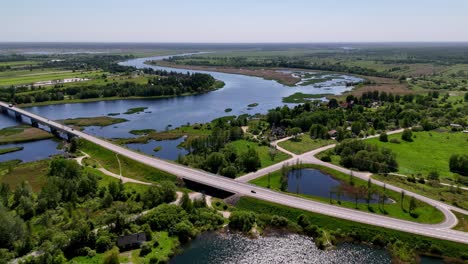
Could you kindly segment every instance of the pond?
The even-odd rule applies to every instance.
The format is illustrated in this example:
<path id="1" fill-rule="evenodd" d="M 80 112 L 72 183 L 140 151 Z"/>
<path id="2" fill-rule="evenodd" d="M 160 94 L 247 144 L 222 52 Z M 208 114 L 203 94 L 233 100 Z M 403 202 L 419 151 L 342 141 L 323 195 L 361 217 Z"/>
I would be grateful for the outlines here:
<path id="1" fill-rule="evenodd" d="M 330 198 L 330 194 L 335 201 L 338 197 L 337 194 L 340 189 L 340 200 L 354 202 L 355 200 L 354 196 L 345 191 L 352 186 L 350 186 L 317 169 L 302 169 L 298 170 L 293 170 L 288 173 L 288 192 L 308 195 L 325 198 Z M 378 203 L 378 198 L 375 194 L 370 201 L 370 203 Z M 366 199 L 358 199 L 358 202 L 366 202 Z M 391 203 L 389 199 L 386 203 Z"/>
<path id="2" fill-rule="evenodd" d="M 237 264 L 246 263 L 338 263 L 391 263 L 391 257 L 389 253 L 384 250 L 373 248 L 369 246 L 357 244 L 344 244 L 340 245 L 334 250 L 328 250 L 324 251 L 317 248 L 313 241 L 310 237 L 294 234 L 266 236 L 255 239 L 250 239 L 242 235 L 229 233 L 225 234 L 221 234 L 214 232 L 208 232 L 200 235 L 185 247 L 182 253 L 172 258 L 170 263 L 204 263 L 208 264 L 229 263 Z"/>

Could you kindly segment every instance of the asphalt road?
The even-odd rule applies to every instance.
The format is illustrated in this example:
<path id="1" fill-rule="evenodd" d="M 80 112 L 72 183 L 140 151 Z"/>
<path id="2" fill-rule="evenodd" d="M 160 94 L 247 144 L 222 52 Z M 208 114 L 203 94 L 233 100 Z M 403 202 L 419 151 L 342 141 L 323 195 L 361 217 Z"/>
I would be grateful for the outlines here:
<path id="1" fill-rule="evenodd" d="M 444 212 L 446 218 L 444 222 L 437 224 L 421 224 L 392 218 L 340 207 L 288 195 L 252 185 L 238 180 L 234 180 L 192 168 L 186 167 L 178 164 L 144 155 L 114 144 L 107 141 L 73 129 L 48 119 L 15 107 L 11 108 L 5 102 L 0 102 L 0 106 L 9 108 L 27 117 L 35 119 L 41 123 L 54 127 L 87 140 L 121 155 L 140 162 L 152 167 L 168 172 L 177 176 L 203 184 L 224 190 L 235 193 L 304 210 L 353 221 L 431 237 L 459 242 L 468 244 L 468 233 L 449 229 L 456 224 L 457 220 L 453 214 Z M 299 156 L 305 160 L 310 159 L 311 152 Z M 278 164 L 265 169 L 272 170 L 279 165 Z M 356 173 L 355 176 L 360 177 L 366 176 Z M 438 209 L 442 209 L 446 208 L 445 205 Z M 430 199 L 422 197 L 425 201 Z M 298 157 L 293 157 L 292 160 L 297 159 Z M 263 175 L 258 174 L 257 177 Z"/>

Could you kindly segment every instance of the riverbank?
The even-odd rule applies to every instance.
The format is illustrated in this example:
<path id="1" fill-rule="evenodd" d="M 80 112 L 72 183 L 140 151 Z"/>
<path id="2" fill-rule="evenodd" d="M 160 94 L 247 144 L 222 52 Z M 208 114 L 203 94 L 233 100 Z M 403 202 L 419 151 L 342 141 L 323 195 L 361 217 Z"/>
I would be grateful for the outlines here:
<path id="1" fill-rule="evenodd" d="M 295 86 L 301 82 L 301 78 L 293 75 L 289 72 L 299 71 L 328 73 L 343 74 L 350 75 L 349 73 L 341 72 L 335 72 L 319 70 L 314 70 L 295 68 L 269 68 L 265 67 L 261 68 L 257 68 L 253 67 L 249 68 L 237 68 L 226 66 L 221 66 L 217 67 L 211 66 L 198 66 L 174 63 L 172 62 L 159 60 L 149 62 L 146 64 L 166 67 L 193 70 L 211 71 L 245 75 L 263 78 L 267 80 L 274 80 L 282 84 L 289 86 Z M 346 92 L 342 95 L 328 95 L 327 97 L 339 98 L 341 99 L 350 94 L 356 96 L 361 96 L 363 93 L 371 91 L 379 91 L 396 94 L 406 94 L 413 93 L 406 84 L 395 79 L 360 75 L 353 74 L 351 75 L 367 81 L 367 82 L 357 85 L 350 91 Z M 296 103 L 294 100 L 299 98 L 294 98 L 286 97 L 284 102 L 289 103 L 289 102 Z M 315 95 L 307 94 L 303 94 L 300 99 L 304 101 L 304 97 L 314 98 Z"/>
<path id="2" fill-rule="evenodd" d="M 270 69 L 260 68 L 244 68 L 222 67 L 201 66 L 197 66 L 178 64 L 160 60 L 156 61 L 147 61 L 146 64 L 151 65 L 166 67 L 184 69 L 190 70 L 211 71 L 226 73 L 244 75 L 263 78 L 267 80 L 274 80 L 284 85 L 289 86 L 294 86 L 301 81 L 301 79 L 292 75 L 293 74 L 280 71 L 285 69 L 275 68 Z"/>
<path id="3" fill-rule="evenodd" d="M 465 244 L 452 242 L 393 230 L 364 224 L 304 211 L 269 202 L 259 200 L 252 198 L 242 197 L 236 205 L 237 209 L 251 211 L 260 214 L 275 214 L 286 218 L 290 221 L 295 222 L 302 218 L 307 218 L 309 222 L 326 230 L 335 238 L 337 243 L 342 242 L 370 243 L 375 246 L 388 249 L 399 263 L 414 263 L 419 255 L 427 255 L 438 256 L 454 263 L 463 263 L 468 257 Z"/>
<path id="4" fill-rule="evenodd" d="M 169 95 L 171 96 L 140 96 L 118 97 L 119 96 L 111 97 L 105 97 L 82 99 L 67 99 L 55 101 L 35 102 L 33 103 L 21 104 L 15 105 L 18 107 L 24 108 L 38 106 L 56 105 L 63 104 L 68 104 L 83 103 L 104 101 L 127 100 L 147 100 L 164 99 L 180 97 L 190 96 L 203 94 L 223 88 L 225 85 L 224 81 L 216 80 L 214 84 L 209 91 L 204 92 L 200 93 L 183 93 L 175 96 Z"/>

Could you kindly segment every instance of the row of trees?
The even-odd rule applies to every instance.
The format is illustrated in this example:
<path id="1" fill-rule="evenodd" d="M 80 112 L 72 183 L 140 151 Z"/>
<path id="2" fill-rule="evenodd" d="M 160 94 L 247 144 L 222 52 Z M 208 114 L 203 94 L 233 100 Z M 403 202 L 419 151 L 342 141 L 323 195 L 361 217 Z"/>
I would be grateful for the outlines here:
<path id="1" fill-rule="evenodd" d="M 335 147 L 334 152 L 341 157 L 340 164 L 348 168 L 355 168 L 359 170 L 377 173 L 384 173 L 393 172 L 398 170 L 398 165 L 396 161 L 395 155 L 390 149 L 380 148 L 372 144 L 368 144 L 361 140 L 347 139 L 342 142 Z"/>
<path id="2" fill-rule="evenodd" d="M 185 74 L 173 72 L 163 72 L 164 75 L 156 77 L 150 78 L 147 84 L 141 84 L 129 81 L 121 83 L 116 82 L 103 85 L 73 86 L 53 89 L 45 91 L 41 91 L 24 93 L 23 89 L 10 88 L 5 90 L 0 93 L 0 98 L 5 101 L 13 101 L 20 104 L 25 103 L 53 101 L 57 101 L 62 100 L 66 97 L 73 99 L 108 98 L 109 97 L 130 97 L 134 96 L 143 97 L 168 96 L 178 96 L 184 94 L 194 94 L 203 93 L 214 89 L 216 80 L 210 75 L 197 73 L 193 74 L 189 73 Z"/>

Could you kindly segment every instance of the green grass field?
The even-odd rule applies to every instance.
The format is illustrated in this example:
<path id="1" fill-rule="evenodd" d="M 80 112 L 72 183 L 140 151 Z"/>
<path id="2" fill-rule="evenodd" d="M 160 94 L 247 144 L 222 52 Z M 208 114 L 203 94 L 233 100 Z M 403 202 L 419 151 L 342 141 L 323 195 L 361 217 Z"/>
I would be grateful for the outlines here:
<path id="1" fill-rule="evenodd" d="M 443 221 L 444 217 L 442 213 L 433 207 L 418 200 L 418 206 L 413 212 L 413 216 L 408 212 L 409 202 L 410 198 L 405 198 L 403 205 L 403 210 L 401 207 L 401 194 L 386 189 L 386 195 L 396 202 L 394 203 L 385 205 L 384 210 L 377 204 L 372 204 L 368 207 L 366 203 L 358 203 L 357 210 L 379 214 L 401 219 L 423 223 L 438 223 Z M 305 164 L 301 167 L 317 169 L 343 182 L 349 182 L 349 175 L 345 174 L 323 166 Z M 281 171 L 279 170 L 270 174 L 270 189 L 281 192 L 280 185 Z M 268 175 L 266 175 L 249 182 L 256 185 L 267 188 L 268 186 Z M 320 201 L 326 203 L 330 203 L 329 198 L 326 198 L 301 194 L 291 194 L 310 199 Z M 355 209 L 355 202 L 350 202 L 342 201 L 339 203 L 333 200 L 334 205 Z M 357 178 L 354 178 L 354 186 L 367 186 L 367 182 Z M 378 186 L 373 186 L 374 189 L 383 192 L 383 188 Z"/>
<path id="2" fill-rule="evenodd" d="M 0 73 L 0 86 L 5 86 L 26 84 L 30 84 L 41 81 L 58 80 L 75 77 L 80 78 L 95 78 L 98 76 L 102 75 L 103 72 L 99 70 L 98 71 L 78 72 L 66 71 L 59 69 L 46 69 L 48 70 L 18 71 L 8 71 Z"/>
<path id="3" fill-rule="evenodd" d="M 430 132 L 413 132 L 413 142 L 408 142 L 401 140 L 401 134 L 397 134 L 388 136 L 389 140 L 393 138 L 400 139 L 401 143 L 397 144 L 388 142 L 381 142 L 376 138 L 366 140 L 366 142 L 391 149 L 396 154 L 396 158 L 399 165 L 398 173 L 408 175 L 421 173 L 423 176 L 427 176 L 429 172 L 435 170 L 439 172 L 441 178 L 453 179 L 454 175 L 449 169 L 449 159 L 452 154 L 466 154 L 468 149 L 468 134 L 460 133 L 441 133 L 432 131 Z"/>
<path id="4" fill-rule="evenodd" d="M 279 146 L 293 153 L 297 154 L 301 154 L 318 148 L 327 145 L 336 143 L 337 142 L 333 140 L 313 139 L 307 134 L 305 134 L 300 136 L 295 140 L 292 139 L 278 143 Z"/>
<path id="5" fill-rule="evenodd" d="M 40 62 L 34 61 L 10 61 L 8 62 L 0 62 L 0 66 L 9 66 L 13 68 L 23 66 L 36 65 Z"/>
<path id="6" fill-rule="evenodd" d="M 8 165 L 9 162 L 5 163 L 5 162 L 1 163 L 6 166 L 0 166 L 1 167 L 6 167 L 1 170 L 0 177 L 0 182 L 8 184 L 13 190 L 19 184 L 24 181 L 28 181 L 32 188 L 33 192 L 38 192 L 46 182 L 46 176 L 49 171 L 49 160 L 42 160 L 33 162 L 19 164 L 11 163 L 11 165 Z"/>
<path id="7" fill-rule="evenodd" d="M 453 229 L 461 231 L 468 232 L 468 215 L 465 215 L 457 212 L 453 212 L 457 217 L 459 222 L 458 223 Z"/>
<path id="8" fill-rule="evenodd" d="M 119 161 L 120 160 L 122 171 L 123 176 L 143 181 L 148 181 L 157 182 L 163 180 L 168 180 L 173 181 L 177 178 L 170 174 L 153 168 L 130 159 L 122 156 L 118 156 Z M 79 144 L 79 150 L 80 150 L 90 155 L 92 159 L 99 163 L 103 167 L 108 170 L 114 173 L 119 174 L 120 172 L 119 167 L 119 163 L 117 159 L 116 154 L 109 150 L 105 149 L 85 140 L 81 140 Z"/>
<path id="9" fill-rule="evenodd" d="M 245 140 L 238 140 L 230 143 L 229 144 L 234 146 L 237 149 L 238 153 L 246 152 L 249 146 L 250 147 L 255 148 L 258 153 L 259 157 L 261 161 L 261 168 L 267 167 L 290 158 L 290 156 L 286 154 L 279 151 L 278 150 L 274 160 L 271 160 L 270 156 L 269 155 L 269 151 L 270 147 L 266 146 L 260 146 L 256 143 Z"/>

